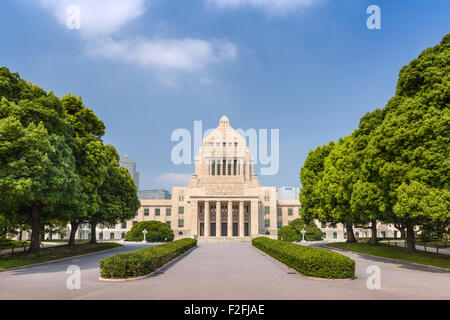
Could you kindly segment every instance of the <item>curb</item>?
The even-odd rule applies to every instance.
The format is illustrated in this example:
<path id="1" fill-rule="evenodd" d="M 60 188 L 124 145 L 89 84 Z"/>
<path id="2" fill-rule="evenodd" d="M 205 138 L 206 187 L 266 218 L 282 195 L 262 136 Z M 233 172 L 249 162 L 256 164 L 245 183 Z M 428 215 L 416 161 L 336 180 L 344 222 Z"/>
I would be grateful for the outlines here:
<path id="1" fill-rule="evenodd" d="M 450 269 L 436 266 L 434 266 L 423 264 L 397 259 L 379 256 L 371 255 L 372 254 L 361 253 L 356 251 L 346 250 L 338 248 L 330 247 L 326 245 L 323 246 L 328 249 L 335 250 L 343 252 L 348 252 L 358 254 L 365 256 L 376 258 L 383 259 L 390 261 L 402 263 L 406 264 L 410 264 L 416 266 L 424 267 L 425 268 L 438 270 L 443 271 L 450 273 Z"/>
<path id="2" fill-rule="evenodd" d="M 253 246 L 251 246 L 251 247 L 259 252 L 263 253 L 264 255 L 268 257 L 275 262 L 285 268 L 289 270 L 290 273 L 294 273 L 301 276 L 301 277 L 313 280 L 332 281 L 349 281 L 357 279 L 357 277 L 351 278 L 336 279 L 322 278 L 307 276 L 302 274 L 296 270 L 290 267 L 259 249 Z"/>
<path id="3" fill-rule="evenodd" d="M 197 244 L 196 246 L 190 249 L 162 266 L 148 274 L 143 276 L 120 279 L 116 279 L 104 278 L 100 276 L 99 276 L 98 280 L 102 281 L 111 282 L 124 282 L 131 281 L 140 280 L 151 277 L 152 276 L 156 274 L 164 268 L 169 267 L 176 262 L 198 247 Z"/>
<path id="4" fill-rule="evenodd" d="M 41 265 L 54 263 L 72 259 L 73 258 L 75 258 L 87 256 L 99 253 L 107 252 L 116 249 L 120 248 L 121 247 L 117 247 L 104 250 L 89 253 L 80 255 L 72 256 L 64 258 L 49 261 L 31 264 L 26 265 L 17 267 L 9 268 L 1 270 L 0 269 L 0 273 L 3 272 L 11 271 L 15 270 L 22 269 L 34 266 L 38 266 Z"/>

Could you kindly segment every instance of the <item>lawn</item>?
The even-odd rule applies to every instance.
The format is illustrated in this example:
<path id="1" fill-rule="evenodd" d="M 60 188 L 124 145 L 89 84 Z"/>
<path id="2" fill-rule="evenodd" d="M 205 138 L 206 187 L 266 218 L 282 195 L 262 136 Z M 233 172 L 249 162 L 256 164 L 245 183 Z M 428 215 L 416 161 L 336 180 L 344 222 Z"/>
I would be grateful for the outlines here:
<path id="1" fill-rule="evenodd" d="M 368 254 L 376 256 L 389 258 L 422 264 L 446 268 L 450 269 L 450 256 L 441 254 L 429 253 L 418 251 L 414 253 L 408 253 L 404 248 L 388 246 L 388 245 L 379 244 L 375 246 L 363 243 L 349 243 L 340 242 L 328 244 L 327 246 L 344 250 Z"/>
<path id="2" fill-rule="evenodd" d="M 0 256 L 0 270 L 32 264 L 50 261 L 58 259 L 106 250 L 122 246 L 121 244 L 115 243 L 105 243 L 91 244 L 83 243 L 72 246 L 68 246 L 68 245 L 42 249 L 40 253 L 32 255 L 28 253 L 24 252 L 13 254 L 15 255 Z"/>

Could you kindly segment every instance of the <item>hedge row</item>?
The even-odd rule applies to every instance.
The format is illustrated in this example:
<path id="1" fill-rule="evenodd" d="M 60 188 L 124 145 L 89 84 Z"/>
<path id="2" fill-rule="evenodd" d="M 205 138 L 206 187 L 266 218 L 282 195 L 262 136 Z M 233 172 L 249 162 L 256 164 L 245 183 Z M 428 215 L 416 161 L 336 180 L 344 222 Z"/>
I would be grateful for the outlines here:
<path id="1" fill-rule="evenodd" d="M 149 274 L 172 260 L 197 245 L 196 239 L 186 238 L 183 239 L 148 248 L 141 249 L 126 253 L 117 254 L 101 260 L 99 264 L 101 276 L 104 278 L 119 279 L 129 278 L 143 276 Z"/>
<path id="2" fill-rule="evenodd" d="M 252 245 L 306 276 L 321 278 L 335 279 L 354 278 L 355 274 L 355 262 L 351 259 L 341 254 L 325 249 L 305 246 L 283 241 L 270 239 L 266 237 L 259 237 L 252 240 Z"/>

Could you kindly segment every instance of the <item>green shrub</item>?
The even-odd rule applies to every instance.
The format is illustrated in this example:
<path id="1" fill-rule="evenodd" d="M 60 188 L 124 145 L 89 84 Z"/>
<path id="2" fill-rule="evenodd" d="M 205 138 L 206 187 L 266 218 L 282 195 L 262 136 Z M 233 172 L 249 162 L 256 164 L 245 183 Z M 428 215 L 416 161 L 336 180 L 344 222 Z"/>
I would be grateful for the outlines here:
<path id="1" fill-rule="evenodd" d="M 276 259 L 306 276 L 321 278 L 335 279 L 352 278 L 355 276 L 355 262 L 351 259 L 341 254 L 325 249 L 299 245 L 283 241 L 275 240 L 264 237 L 259 237 L 252 240 L 252 245 L 268 254 Z"/>
<path id="2" fill-rule="evenodd" d="M 292 221 L 290 225 L 282 227 L 278 231 L 278 239 L 280 240 L 293 242 L 294 241 L 298 242 L 302 240 L 302 236 L 301 231 L 302 229 L 306 230 L 305 237 L 305 241 L 317 241 L 322 240 L 322 231 L 317 227 L 313 221 L 308 224 L 304 223 L 302 219 L 299 218 Z"/>
<path id="3" fill-rule="evenodd" d="M 146 221 L 140 222 L 135 224 L 132 228 L 126 235 L 126 240 L 131 241 L 136 241 L 140 242 L 144 240 L 143 229 L 147 230 L 146 239 L 147 242 L 163 242 L 167 241 L 168 242 L 173 241 L 174 237 L 173 230 L 164 223 L 157 221 Z"/>
<path id="4" fill-rule="evenodd" d="M 187 238 L 183 239 L 153 247 L 141 249 L 126 253 L 118 254 L 112 256 L 101 260 L 99 264 L 101 276 L 105 278 L 119 279 L 137 277 L 147 275 L 197 245 L 196 239 Z"/>

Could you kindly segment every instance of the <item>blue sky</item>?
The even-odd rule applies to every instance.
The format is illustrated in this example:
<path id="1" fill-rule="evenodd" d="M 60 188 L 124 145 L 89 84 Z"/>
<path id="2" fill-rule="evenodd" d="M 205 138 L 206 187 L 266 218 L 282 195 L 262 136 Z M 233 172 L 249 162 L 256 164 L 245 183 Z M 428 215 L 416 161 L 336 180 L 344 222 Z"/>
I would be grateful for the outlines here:
<path id="1" fill-rule="evenodd" d="M 428 47 L 436 45 L 450 29 L 450 4 L 449 0 L 419 1 L 407 0 L 385 1 L 341 0 L 95 0 L 1 0 L 0 34 L 1 38 L 0 64 L 61 97 L 69 92 L 82 97 L 86 105 L 92 108 L 106 124 L 105 142 L 114 144 L 121 155 L 128 155 L 136 160 L 141 176 L 141 189 L 169 188 L 173 185 L 183 185 L 193 171 L 193 165 L 175 165 L 170 161 L 171 149 L 177 144 L 170 140 L 171 133 L 179 127 L 193 131 L 194 120 L 202 120 L 204 129 L 216 127 L 221 115 L 227 115 L 234 128 L 280 129 L 280 168 L 277 175 L 259 176 L 262 186 L 299 186 L 299 171 L 310 149 L 351 133 L 357 126 L 361 116 L 378 107 L 383 107 L 394 93 L 399 69 Z M 381 8 L 381 30 L 368 30 L 366 8 L 373 3 Z M 81 8 L 81 30 L 71 30 L 66 27 L 67 7 L 73 4 Z"/>

